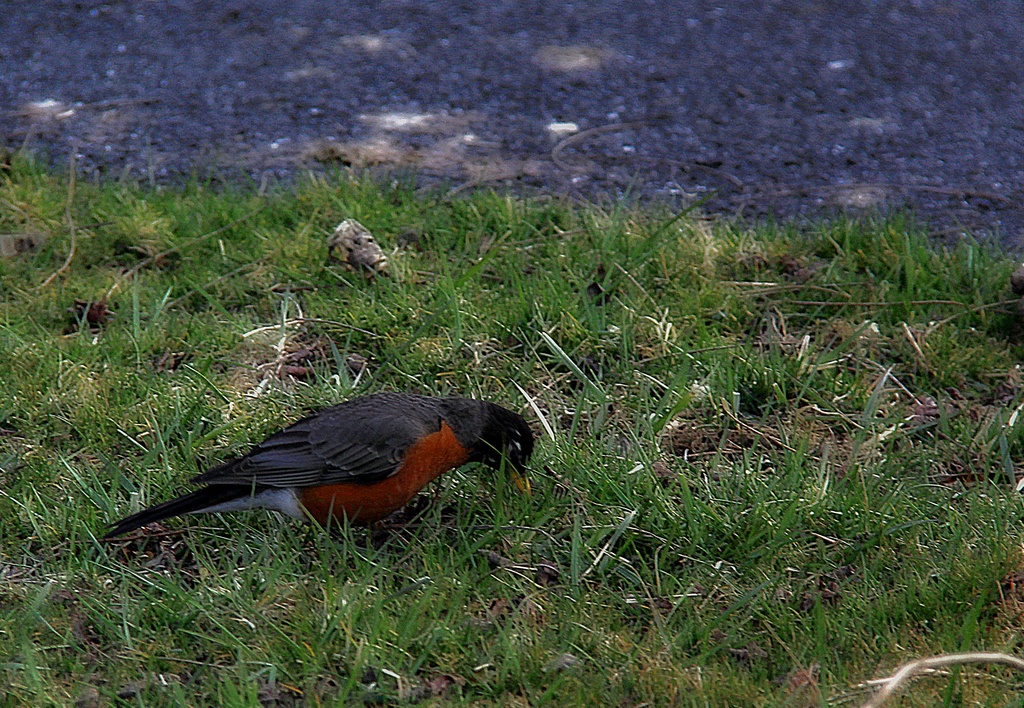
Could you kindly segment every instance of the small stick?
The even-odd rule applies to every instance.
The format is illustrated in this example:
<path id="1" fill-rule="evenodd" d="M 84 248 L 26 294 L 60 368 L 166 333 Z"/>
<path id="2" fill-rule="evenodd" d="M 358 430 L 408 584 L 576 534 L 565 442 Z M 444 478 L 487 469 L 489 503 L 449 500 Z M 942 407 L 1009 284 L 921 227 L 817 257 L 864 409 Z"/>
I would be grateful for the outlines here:
<path id="1" fill-rule="evenodd" d="M 904 684 L 910 679 L 923 671 L 936 668 L 974 663 L 989 663 L 1005 665 L 1024 672 L 1024 660 L 1004 653 L 971 652 L 972 653 L 948 654 L 915 660 L 903 665 L 889 678 L 881 680 L 884 684 L 881 690 L 870 699 L 862 708 L 878 708 Z"/>

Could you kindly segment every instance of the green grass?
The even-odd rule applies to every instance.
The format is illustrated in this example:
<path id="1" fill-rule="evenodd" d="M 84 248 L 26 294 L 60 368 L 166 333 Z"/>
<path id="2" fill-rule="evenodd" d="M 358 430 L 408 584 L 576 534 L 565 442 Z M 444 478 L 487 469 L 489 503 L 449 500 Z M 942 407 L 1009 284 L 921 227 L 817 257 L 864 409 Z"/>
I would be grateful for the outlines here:
<path id="1" fill-rule="evenodd" d="M 72 197 L 77 251 L 67 271 L 42 288 L 70 251 L 67 181 L 17 160 L 0 183 L 0 232 L 49 234 L 40 251 L 0 260 L 0 705 L 56 705 L 329 705 L 369 702 L 483 705 L 859 705 L 869 693 L 861 684 L 916 656 L 964 650 L 1017 651 L 1024 608 L 1023 506 L 1014 482 L 1024 476 L 1020 327 L 1006 282 L 1015 264 L 995 250 L 972 242 L 937 250 L 909 218 L 760 229 L 661 210 L 585 207 L 484 194 L 447 202 L 337 176 L 269 195 L 191 185 L 174 191 L 78 183 Z M 540 437 L 527 498 L 498 474 L 472 466 L 444 477 L 411 522 L 377 530 L 317 528 L 261 513 L 187 518 L 141 541 L 98 543 L 106 525 L 136 508 L 178 494 L 189 477 L 312 410 L 364 393 L 388 389 L 489 398 L 525 412 Z M 918 679 L 901 705 L 1016 705 L 1020 679 L 1004 669 L 984 667 Z M 343 218 L 356 218 L 373 231 L 389 253 L 392 276 L 372 279 L 328 261 L 325 239 Z M 111 316 L 97 327 L 68 309 L 108 297 Z M 306 370 L 299 380 L 283 372 L 284 363 Z"/>

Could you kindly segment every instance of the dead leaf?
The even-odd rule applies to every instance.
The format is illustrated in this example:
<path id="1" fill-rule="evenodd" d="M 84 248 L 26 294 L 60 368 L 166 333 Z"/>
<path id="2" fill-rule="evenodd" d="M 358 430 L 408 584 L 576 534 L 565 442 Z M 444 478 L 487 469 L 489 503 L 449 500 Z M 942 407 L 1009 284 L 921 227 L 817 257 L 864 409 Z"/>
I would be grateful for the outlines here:
<path id="1" fill-rule="evenodd" d="M 496 625 L 502 625 L 511 618 L 519 621 L 530 620 L 538 620 L 542 614 L 542 608 L 531 599 L 523 596 L 518 596 L 512 599 L 500 598 L 491 599 L 484 611 L 483 617 L 467 617 L 467 624 L 475 627 L 486 628 Z"/>
<path id="2" fill-rule="evenodd" d="M 817 592 L 811 591 L 804 593 L 801 600 L 800 609 L 804 613 L 810 611 L 819 600 L 831 605 L 837 604 L 842 597 L 843 593 L 842 587 L 856 574 L 856 569 L 850 565 L 842 565 L 829 573 L 819 576 L 817 580 Z"/>
<path id="3" fill-rule="evenodd" d="M 847 564 L 838 567 L 826 576 L 830 578 L 842 582 L 848 581 L 856 575 L 856 568 L 851 565 Z"/>
<path id="4" fill-rule="evenodd" d="M 97 301 L 88 301 L 76 299 L 73 304 L 74 305 L 66 310 L 73 315 L 75 325 L 83 320 L 92 328 L 98 328 L 108 322 L 114 316 L 107 304 L 106 298 L 101 298 Z"/>
<path id="5" fill-rule="evenodd" d="M 327 242 L 330 258 L 346 263 L 349 267 L 355 270 L 362 270 L 370 274 L 387 274 L 389 268 L 387 258 L 370 231 L 354 219 L 347 219 L 339 224 Z M 340 251 L 340 258 L 334 255 L 335 250 Z"/>
<path id="6" fill-rule="evenodd" d="M 281 371 L 282 373 L 300 380 L 310 378 L 314 375 L 313 361 L 318 358 L 314 352 L 305 346 L 285 356 Z"/>
<path id="7" fill-rule="evenodd" d="M 560 578 L 560 569 L 554 564 L 546 562 L 539 562 L 536 568 L 535 577 L 536 582 L 540 585 L 547 587 L 557 584 Z"/>
<path id="8" fill-rule="evenodd" d="M 126 561 L 135 563 L 142 562 L 144 566 L 152 570 L 164 573 L 177 572 L 187 582 L 196 580 L 200 574 L 200 570 L 189 545 L 183 540 L 184 530 L 171 528 L 158 521 L 109 541 L 116 547 L 120 556 Z"/>

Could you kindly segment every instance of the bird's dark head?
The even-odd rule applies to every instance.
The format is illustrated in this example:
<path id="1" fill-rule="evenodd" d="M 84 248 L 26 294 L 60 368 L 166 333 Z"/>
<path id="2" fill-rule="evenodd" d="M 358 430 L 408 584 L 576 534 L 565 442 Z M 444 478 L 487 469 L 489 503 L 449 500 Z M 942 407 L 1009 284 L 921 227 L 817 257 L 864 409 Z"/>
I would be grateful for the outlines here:
<path id="1" fill-rule="evenodd" d="M 516 483 L 521 487 L 529 488 L 524 479 L 526 467 L 534 450 L 534 439 L 532 431 L 523 417 L 498 405 L 486 403 L 486 414 L 479 441 L 474 447 L 473 459 L 499 470 L 503 467 L 521 478 Z"/>

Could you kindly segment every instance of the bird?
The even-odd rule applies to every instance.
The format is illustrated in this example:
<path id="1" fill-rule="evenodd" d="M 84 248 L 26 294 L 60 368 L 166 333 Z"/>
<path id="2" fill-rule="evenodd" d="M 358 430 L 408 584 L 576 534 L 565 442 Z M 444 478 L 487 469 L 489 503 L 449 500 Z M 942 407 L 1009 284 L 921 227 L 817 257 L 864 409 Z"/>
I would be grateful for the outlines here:
<path id="1" fill-rule="evenodd" d="M 157 521 L 188 514 L 225 512 L 260 508 L 274 510 L 294 518 L 310 517 L 323 526 L 346 518 L 353 525 L 370 525 L 406 505 L 423 487 L 443 473 L 475 461 L 499 470 L 504 468 L 521 491 L 530 491 L 524 472 L 534 449 L 534 436 L 524 417 L 492 402 L 469 398 L 437 397 L 391 392 L 358 397 L 314 413 L 267 437 L 243 455 L 212 468 L 190 480 L 201 488 L 135 513 L 113 524 L 103 538 L 115 538 Z"/>

